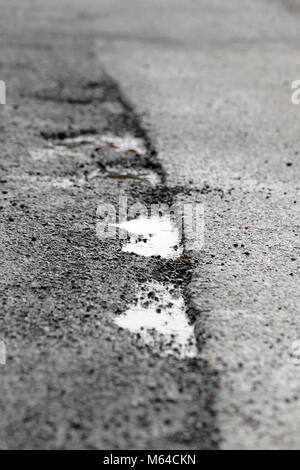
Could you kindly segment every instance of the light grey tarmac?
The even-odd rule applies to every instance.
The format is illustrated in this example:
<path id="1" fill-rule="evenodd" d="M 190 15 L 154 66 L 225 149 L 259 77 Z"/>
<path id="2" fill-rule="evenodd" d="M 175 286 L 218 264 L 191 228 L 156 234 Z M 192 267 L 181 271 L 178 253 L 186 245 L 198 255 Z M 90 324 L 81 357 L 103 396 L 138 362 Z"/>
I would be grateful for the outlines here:
<path id="1" fill-rule="evenodd" d="M 197 310 L 196 330 L 202 357 L 219 375 L 220 382 L 214 404 L 220 436 L 220 447 L 224 449 L 298 449 L 300 445 L 300 407 L 299 403 L 300 371 L 292 356 L 300 336 L 299 307 L 299 221 L 299 130 L 300 108 L 291 103 L 291 83 L 299 77 L 300 2 L 271 1 L 193 1 L 147 2 L 147 12 L 138 2 L 132 1 L 124 22 L 121 11 L 109 20 L 110 37 L 98 41 L 99 59 L 119 81 L 124 92 L 142 115 L 166 172 L 168 185 L 190 185 L 199 201 L 205 203 L 205 246 L 187 240 L 186 249 L 200 260 L 188 289 L 191 303 Z M 119 29 L 121 24 L 122 30 L 118 38 L 113 38 L 112 31 Z M 133 21 L 138 15 L 141 21 Z"/>

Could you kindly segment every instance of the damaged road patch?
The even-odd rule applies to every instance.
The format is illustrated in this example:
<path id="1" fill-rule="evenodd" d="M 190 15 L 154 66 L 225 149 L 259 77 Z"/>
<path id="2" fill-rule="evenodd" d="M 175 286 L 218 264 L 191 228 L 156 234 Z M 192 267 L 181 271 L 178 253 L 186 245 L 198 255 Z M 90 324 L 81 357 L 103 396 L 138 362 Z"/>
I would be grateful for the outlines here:
<path id="1" fill-rule="evenodd" d="M 16 109 L 8 107 L 1 132 L 3 137 L 1 166 L 2 196 L 0 216 L 2 229 L 0 248 L 4 274 L 2 283 L 5 294 L 1 299 L 1 332 L 8 347 L 9 367 L 4 367 L 1 376 L 0 431 L 1 443 L 8 448 L 81 448 L 88 449 L 111 448 L 179 448 L 212 447 L 214 442 L 210 431 L 214 424 L 210 414 L 214 399 L 211 379 L 213 373 L 198 355 L 193 356 L 187 351 L 191 330 L 185 287 L 189 277 L 181 257 L 141 256 L 121 249 L 126 240 L 111 239 L 99 240 L 95 232 L 97 206 L 104 201 L 113 206 L 117 205 L 120 193 L 126 194 L 131 203 L 163 201 L 170 188 L 159 189 L 165 178 L 165 171 L 160 163 L 155 149 L 132 106 L 128 104 L 117 84 L 111 80 L 90 52 L 93 44 L 77 31 L 67 42 L 65 34 L 49 34 L 51 48 L 47 51 L 28 48 L 22 57 L 27 64 L 39 63 L 38 73 L 31 67 L 22 68 L 22 79 L 14 91 L 21 104 Z M 149 310 L 155 315 L 161 315 L 163 331 L 147 326 L 148 339 L 118 324 L 125 313 L 140 305 L 143 321 L 147 316 L 146 305 L 140 294 L 156 291 Z M 120 150 L 120 142 L 103 142 L 102 136 L 131 136 L 141 140 L 146 151 L 143 155 L 131 142 Z M 152 173 L 158 176 L 158 184 L 134 178 Z M 15 62 L 18 47 L 8 52 Z M 97 83 L 89 88 L 85 95 L 88 81 Z M 44 76 L 41 100 L 41 76 Z M 89 179 L 93 173 L 100 176 Z M 187 335 L 180 340 L 182 331 Z M 155 336 L 155 346 L 150 343 Z"/>
<path id="2" fill-rule="evenodd" d="M 180 289 L 176 288 L 171 284 L 158 283 L 157 281 L 153 281 L 141 286 L 137 295 L 135 303 L 128 308 L 124 313 L 115 319 L 117 325 L 130 331 L 136 334 L 145 344 L 150 346 L 154 352 L 164 356 L 169 354 L 177 356 L 180 358 L 193 357 L 197 356 L 197 349 L 194 334 L 193 327 L 187 319 L 184 300 Z"/>

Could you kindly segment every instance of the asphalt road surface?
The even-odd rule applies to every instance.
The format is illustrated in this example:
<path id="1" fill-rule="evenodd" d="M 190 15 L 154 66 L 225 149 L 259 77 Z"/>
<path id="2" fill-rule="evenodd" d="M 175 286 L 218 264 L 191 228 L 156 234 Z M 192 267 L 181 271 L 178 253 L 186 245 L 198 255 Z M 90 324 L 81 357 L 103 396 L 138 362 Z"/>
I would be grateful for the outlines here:
<path id="1" fill-rule="evenodd" d="M 0 337 L 6 348 L 6 365 L 0 365 L 0 449 L 299 449 L 300 422 L 299 403 L 300 380 L 299 263 L 299 107 L 291 103 L 291 82 L 299 78 L 300 3 L 296 1 L 264 0 L 164 0 L 56 1 L 0 0 L 0 79 L 7 83 L 6 105 L 0 105 L 1 274 Z M 145 256 L 124 245 L 124 239 L 98 236 L 99 205 L 118 206 L 121 193 L 131 206 L 195 201 L 204 208 L 204 243 L 201 223 L 191 237 L 186 236 L 174 256 Z M 168 346 L 152 331 L 150 339 L 119 324 L 123 314 L 139 302 L 142 294 L 145 318 L 152 304 L 159 315 L 178 306 L 192 325 L 196 352 L 182 355 L 173 335 Z"/>

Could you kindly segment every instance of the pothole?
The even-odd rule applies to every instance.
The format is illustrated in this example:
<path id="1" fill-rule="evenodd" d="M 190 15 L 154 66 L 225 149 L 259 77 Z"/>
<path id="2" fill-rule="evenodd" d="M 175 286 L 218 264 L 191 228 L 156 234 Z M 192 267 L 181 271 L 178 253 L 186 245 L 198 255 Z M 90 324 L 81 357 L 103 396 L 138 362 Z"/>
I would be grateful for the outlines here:
<path id="1" fill-rule="evenodd" d="M 147 181 L 153 186 L 155 186 L 161 182 L 161 179 L 158 174 L 152 171 L 139 171 L 108 167 L 103 171 L 96 170 L 90 173 L 87 177 L 88 180 L 91 180 L 95 178 L 100 178 L 122 180 L 130 180 Z"/>
<path id="2" fill-rule="evenodd" d="M 70 149 L 86 146 L 108 147 L 113 149 L 117 152 L 128 152 L 133 153 L 139 155 L 145 155 L 147 151 L 143 139 L 138 138 L 128 133 L 121 136 L 116 136 L 112 134 L 102 135 L 85 135 L 68 138 L 55 142 L 56 147 L 64 147 Z"/>
<path id="3" fill-rule="evenodd" d="M 115 149 L 118 152 L 131 152 L 140 155 L 145 155 L 147 152 L 143 138 L 138 138 L 129 134 L 125 134 L 124 136 L 118 137 L 114 135 L 110 135 L 102 136 L 101 141 L 110 147 Z"/>
<path id="4" fill-rule="evenodd" d="M 164 258 L 176 258 L 181 256 L 182 252 L 182 247 L 178 229 L 175 223 L 171 221 L 170 217 L 163 217 L 156 216 L 148 218 L 139 218 L 124 222 L 120 224 L 114 224 L 115 227 L 125 230 L 129 233 L 129 241 L 122 246 L 122 251 L 136 254 L 142 256 L 148 257 L 153 256 L 160 256 Z"/>
<path id="5" fill-rule="evenodd" d="M 164 356 L 169 355 L 177 355 L 183 358 L 191 358 L 197 356 L 197 350 L 193 327 L 189 322 L 186 315 L 185 307 L 185 303 L 180 289 L 176 288 L 171 284 L 165 284 L 154 281 L 145 284 L 141 287 L 135 303 L 130 306 L 125 312 L 115 319 L 117 325 L 134 333 L 146 344 L 151 346 L 152 350 Z"/>
<path id="6" fill-rule="evenodd" d="M 97 145 L 101 142 L 99 138 L 100 137 L 98 137 L 94 135 L 81 135 L 83 136 L 78 136 L 71 138 L 66 138 L 57 142 L 56 141 L 56 146 L 61 147 L 65 147 L 69 149 L 71 149 L 89 145 Z"/>

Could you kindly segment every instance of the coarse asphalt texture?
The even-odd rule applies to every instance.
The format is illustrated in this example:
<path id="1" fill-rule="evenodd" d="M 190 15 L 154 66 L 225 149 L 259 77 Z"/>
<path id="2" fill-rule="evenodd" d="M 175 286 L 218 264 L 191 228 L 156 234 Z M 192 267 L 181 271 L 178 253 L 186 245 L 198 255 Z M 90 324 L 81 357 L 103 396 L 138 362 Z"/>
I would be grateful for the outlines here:
<path id="1" fill-rule="evenodd" d="M 96 208 L 103 202 L 117 205 L 120 193 L 126 194 L 129 202 L 172 202 L 175 195 L 186 188 L 169 188 L 164 184 L 165 172 L 135 110 L 122 94 L 118 84 L 100 64 L 95 51 L 95 32 L 89 30 L 89 22 L 80 3 L 70 5 L 66 2 L 1 2 L 1 79 L 7 83 L 7 103 L 1 110 L 1 338 L 5 342 L 7 354 L 6 365 L 1 367 L 0 430 L 1 449 L 157 449 L 214 448 L 218 440 L 213 407 L 217 376 L 207 363 L 200 358 L 186 359 L 163 357 L 114 323 L 114 318 L 122 313 L 134 299 L 140 285 L 149 280 L 171 282 L 184 291 L 190 279 L 194 261 L 184 256 L 176 261 L 142 257 L 122 252 L 120 240 L 100 240 L 96 235 Z M 106 165 L 139 170 L 150 170 L 159 176 L 161 183 L 156 189 L 147 181 L 123 180 L 99 177 L 88 179 L 89 175 Z M 143 140 L 147 154 L 137 157 L 133 152 L 116 152 L 114 148 L 84 143 L 91 137 L 98 138 L 107 134 L 122 136 L 127 133 Z M 70 138 L 80 138 L 83 145 L 70 145 Z"/>

